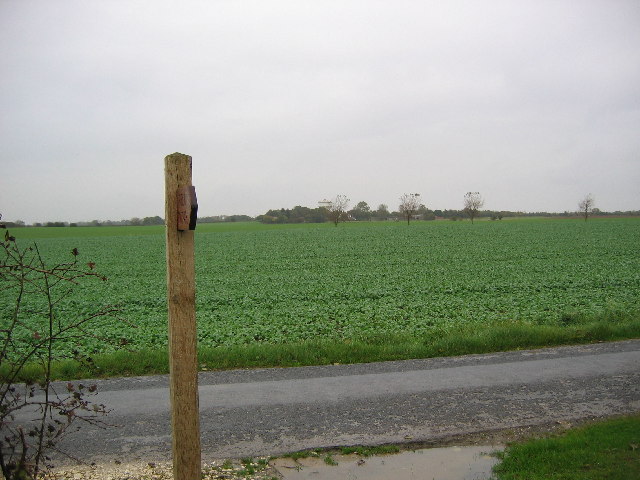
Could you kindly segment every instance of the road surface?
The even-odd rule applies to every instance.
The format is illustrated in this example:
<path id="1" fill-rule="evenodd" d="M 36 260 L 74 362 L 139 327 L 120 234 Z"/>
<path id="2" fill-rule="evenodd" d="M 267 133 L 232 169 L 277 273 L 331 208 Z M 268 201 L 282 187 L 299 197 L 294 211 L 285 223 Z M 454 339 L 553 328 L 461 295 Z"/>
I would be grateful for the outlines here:
<path id="1" fill-rule="evenodd" d="M 412 442 L 436 443 L 452 436 L 578 420 L 640 411 L 640 339 L 620 342 L 446 358 L 347 365 L 200 373 L 200 406 L 203 460 L 280 454 L 310 448 Z M 114 426 L 103 429 L 85 428 L 67 437 L 62 446 L 85 462 L 148 461 L 167 460 L 171 457 L 168 381 L 166 376 L 97 380 L 99 394 L 95 399 L 112 409 L 106 420 Z"/>

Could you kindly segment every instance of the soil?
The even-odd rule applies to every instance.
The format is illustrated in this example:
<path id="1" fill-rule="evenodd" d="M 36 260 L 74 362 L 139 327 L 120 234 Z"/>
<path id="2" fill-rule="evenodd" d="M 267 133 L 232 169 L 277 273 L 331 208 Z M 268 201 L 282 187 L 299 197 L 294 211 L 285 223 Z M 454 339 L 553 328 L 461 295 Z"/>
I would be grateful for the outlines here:
<path id="1" fill-rule="evenodd" d="M 407 443 L 397 445 L 401 451 L 458 446 L 498 446 L 535 438 L 546 437 L 561 433 L 570 428 L 593 422 L 594 418 L 571 423 L 567 422 L 556 422 L 545 425 L 525 426 L 503 430 L 488 431 L 470 434 L 446 436 L 426 442 L 413 442 L 407 437 Z M 110 464 L 94 464 L 61 469 L 54 469 L 47 478 L 54 480 L 173 480 L 172 463 L 116 463 Z M 267 480 L 282 479 L 281 475 L 271 464 L 267 463 L 268 458 L 255 459 L 249 464 L 239 459 L 227 459 L 203 464 L 203 480 Z M 337 453 L 340 451 L 328 449 L 324 453 Z"/>

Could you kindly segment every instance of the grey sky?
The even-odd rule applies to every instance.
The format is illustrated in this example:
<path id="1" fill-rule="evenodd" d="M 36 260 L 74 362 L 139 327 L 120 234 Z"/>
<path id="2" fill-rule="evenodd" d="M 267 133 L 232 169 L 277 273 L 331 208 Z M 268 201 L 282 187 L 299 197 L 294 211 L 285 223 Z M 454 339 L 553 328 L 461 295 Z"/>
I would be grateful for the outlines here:
<path id="1" fill-rule="evenodd" d="M 0 0 L 0 210 L 6 220 L 24 221 L 118 219 L 164 214 L 163 159 L 175 150 L 192 156 L 201 215 L 263 213 L 270 208 L 316 205 L 320 199 L 345 193 L 354 203 L 362 200 L 396 209 L 403 192 L 420 192 L 428 208 L 461 208 L 465 191 L 480 191 L 486 199 L 485 208 L 532 211 L 575 211 L 578 201 L 591 191 L 602 210 L 640 209 L 640 4 L 639 0 L 461 1 L 290 0 L 132 1 Z"/>

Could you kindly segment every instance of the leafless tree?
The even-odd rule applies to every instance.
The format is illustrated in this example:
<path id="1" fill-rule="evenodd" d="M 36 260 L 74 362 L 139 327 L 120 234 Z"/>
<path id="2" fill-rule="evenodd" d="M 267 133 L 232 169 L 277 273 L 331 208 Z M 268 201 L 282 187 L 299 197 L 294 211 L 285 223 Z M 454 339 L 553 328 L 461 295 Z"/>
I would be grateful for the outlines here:
<path id="1" fill-rule="evenodd" d="M 97 386 L 69 383 L 63 388 L 54 388 L 52 366 L 55 361 L 72 359 L 87 364 L 92 364 L 92 358 L 75 351 L 70 354 L 59 348 L 59 344 L 71 343 L 88 336 L 98 338 L 94 332 L 101 323 L 112 323 L 118 311 L 118 307 L 107 307 L 87 315 L 64 315 L 58 304 L 72 293 L 73 289 L 85 279 L 96 278 L 105 281 L 105 277 L 95 272 L 93 261 L 84 265 L 78 261 L 79 252 L 76 248 L 71 249 L 72 260 L 51 266 L 46 263 L 36 244 L 20 248 L 16 239 L 6 229 L 0 241 L 0 281 L 4 298 L 12 298 L 0 331 L 0 469 L 3 478 L 21 480 L 41 478 L 50 466 L 49 451 L 60 451 L 57 444 L 80 421 L 99 426 L 107 425 L 100 418 L 108 412 L 105 406 L 92 401 L 91 397 L 96 394 Z M 37 381 L 24 381 L 26 366 L 40 367 Z M 18 416 L 20 410 L 27 413 L 31 420 L 25 421 Z"/>
<path id="2" fill-rule="evenodd" d="M 337 195 L 330 203 L 327 209 L 327 215 L 330 220 L 337 226 L 340 221 L 345 221 L 348 217 L 347 213 L 348 207 L 350 200 L 344 195 Z"/>
<path id="3" fill-rule="evenodd" d="M 479 192 L 467 192 L 464 197 L 464 211 L 470 218 L 473 223 L 475 217 L 477 217 L 480 209 L 484 206 L 484 200 Z"/>
<path id="4" fill-rule="evenodd" d="M 579 210 L 579 214 L 583 216 L 586 223 L 588 218 L 592 213 L 594 209 L 595 199 L 590 192 L 584 199 L 579 202 L 578 206 Z"/>
<path id="5" fill-rule="evenodd" d="M 408 194 L 404 193 L 400 198 L 399 212 L 404 215 L 407 220 L 407 223 L 409 226 L 411 217 L 417 212 L 421 205 L 420 193 L 412 193 Z"/>

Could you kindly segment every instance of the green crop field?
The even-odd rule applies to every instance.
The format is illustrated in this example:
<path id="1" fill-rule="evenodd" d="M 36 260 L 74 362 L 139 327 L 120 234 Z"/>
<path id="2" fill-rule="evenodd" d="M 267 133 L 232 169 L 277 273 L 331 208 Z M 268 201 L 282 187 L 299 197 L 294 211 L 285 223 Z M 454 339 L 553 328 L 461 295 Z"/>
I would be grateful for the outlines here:
<path id="1" fill-rule="evenodd" d="M 255 223 L 198 225 L 196 236 L 197 312 L 199 343 L 204 346 L 294 342 L 311 339 L 350 339 L 399 333 L 423 335 L 472 326 L 479 330 L 507 322 L 568 325 L 583 317 L 608 312 L 640 313 L 640 218 L 580 220 L 539 219 L 469 222 L 360 223 L 268 226 Z M 163 347 L 167 344 L 164 227 L 15 228 L 11 231 L 23 247 L 35 240 L 48 262 L 69 260 L 71 248 L 79 249 L 81 262 L 96 262 L 96 270 L 108 277 L 108 282 L 87 281 L 59 304 L 59 315 L 90 314 L 105 305 L 118 304 L 127 323 L 112 321 L 97 324 L 92 336 L 78 341 L 85 352 L 106 352 L 113 348 L 104 338 L 120 343 L 122 338 L 134 349 Z M 12 302 L 9 291 L 0 292 L 3 323 L 9 318 Z"/>

